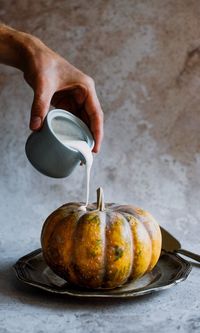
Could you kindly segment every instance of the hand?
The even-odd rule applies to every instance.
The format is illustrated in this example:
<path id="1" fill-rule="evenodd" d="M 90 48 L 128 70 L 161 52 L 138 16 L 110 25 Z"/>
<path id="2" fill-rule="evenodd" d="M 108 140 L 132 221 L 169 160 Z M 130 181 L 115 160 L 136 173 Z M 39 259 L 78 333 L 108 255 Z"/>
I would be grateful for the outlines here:
<path id="1" fill-rule="evenodd" d="M 44 45 L 41 41 L 36 38 L 31 38 L 32 44 L 29 45 L 26 61 L 23 71 L 24 71 L 24 78 L 34 90 L 34 98 L 31 113 L 30 128 L 33 130 L 37 130 L 41 128 L 44 118 L 49 110 L 50 104 L 56 107 L 68 110 L 83 120 L 89 127 L 93 135 L 95 142 L 93 152 L 98 152 L 100 148 L 103 135 L 103 114 L 95 89 L 94 80 L 76 68 L 63 58 Z"/>
<path id="2" fill-rule="evenodd" d="M 103 113 L 97 96 L 93 79 L 88 76 L 76 68 L 63 58 L 49 48 L 37 38 L 31 35 L 20 32 L 0 24 L 0 62 L 19 68 L 23 71 L 25 79 L 32 88 L 34 92 L 34 98 L 32 106 L 30 124 L 30 129 L 34 131 L 41 128 L 45 117 L 49 110 L 51 104 L 57 108 L 62 108 L 71 112 L 83 120 L 89 127 L 93 135 L 95 142 L 93 152 L 99 152 L 103 135 Z"/>

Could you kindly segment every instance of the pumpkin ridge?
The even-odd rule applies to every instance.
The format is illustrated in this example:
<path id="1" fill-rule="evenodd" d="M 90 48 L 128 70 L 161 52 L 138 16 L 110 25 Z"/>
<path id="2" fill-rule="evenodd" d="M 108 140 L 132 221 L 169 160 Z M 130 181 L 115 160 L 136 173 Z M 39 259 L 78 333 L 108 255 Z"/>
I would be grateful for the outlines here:
<path id="1" fill-rule="evenodd" d="M 139 214 L 138 214 L 136 210 L 136 213 L 134 208 L 134 215 L 137 220 L 141 223 L 147 232 L 149 237 L 151 241 L 150 243 L 151 245 L 151 253 L 153 252 L 152 241 L 151 233 L 150 232 L 148 228 L 145 223 L 142 222 L 144 222 L 141 218 Z M 145 272 L 144 271 L 144 275 L 147 271 L 148 272 L 149 267 L 151 266 L 152 260 L 152 256 L 151 254 L 151 259 L 147 268 Z M 137 207 L 136 209 L 138 209 Z"/>
<path id="2" fill-rule="evenodd" d="M 109 226 L 109 222 L 110 214 L 108 211 L 106 211 L 105 216 L 105 220 L 104 237 L 104 256 L 103 260 L 104 264 L 104 269 L 102 278 L 102 282 L 101 283 L 103 287 L 104 283 L 108 280 L 107 279 L 108 264 L 107 255 L 107 226 Z"/>
<path id="3" fill-rule="evenodd" d="M 129 217 L 124 214 L 127 214 L 123 212 L 119 212 L 120 214 L 124 219 L 128 225 L 129 230 L 129 234 L 131 241 L 131 264 L 129 272 L 129 274 L 127 274 L 127 279 L 123 282 L 126 283 L 130 277 L 133 270 L 134 264 L 134 257 L 135 259 L 134 250 L 135 250 L 134 247 L 133 237 L 131 228 L 128 218 Z"/>
<path id="4" fill-rule="evenodd" d="M 103 286 L 105 281 L 106 281 L 107 262 L 107 241 L 106 237 L 107 223 L 109 215 L 109 213 L 104 211 L 105 212 L 101 212 L 102 217 L 104 214 L 104 229 L 102 233 L 102 236 L 103 240 L 102 245 L 104 250 L 103 251 L 103 269 L 101 279 L 101 286 Z"/>
<path id="5" fill-rule="evenodd" d="M 145 212 L 146 215 L 147 213 L 147 212 L 139 208 L 135 208 L 134 211 L 134 216 L 137 216 L 137 218 L 142 224 L 146 230 L 150 238 L 151 242 L 152 253 L 150 262 L 148 267 L 146 271 L 147 272 L 152 269 L 149 268 L 152 266 L 153 252 L 156 252 L 154 251 L 153 250 L 153 242 L 154 240 L 152 236 L 151 232 L 148 227 L 147 225 L 148 221 L 143 217 L 145 216 L 139 216 L 141 215 L 137 212 Z M 152 216 L 148 212 L 147 218 L 148 220 L 148 214 L 150 218 L 151 216 L 151 224 L 152 226 L 152 221 L 154 226 L 156 226 L 157 223 L 156 222 Z M 160 232 L 159 229 L 156 231 Z"/>
<path id="6" fill-rule="evenodd" d="M 86 213 L 77 221 L 77 225 L 75 241 L 74 246 L 73 244 L 74 249 L 73 266 L 74 264 L 75 275 L 79 276 L 78 280 L 80 286 L 85 286 L 89 284 L 96 288 L 97 286 L 101 285 L 103 277 L 104 265 L 104 253 L 105 251 L 103 242 L 103 238 L 105 219 L 104 220 L 105 213 L 96 210 L 91 213 Z"/>
<path id="7" fill-rule="evenodd" d="M 58 208 L 48 216 L 48 219 L 47 217 L 42 227 L 41 234 L 41 243 L 45 232 L 45 230 L 49 222 L 54 216 L 56 216 L 60 208 Z"/>
<path id="8" fill-rule="evenodd" d="M 72 251 L 72 255 L 70 261 L 69 266 L 72 270 L 73 272 L 73 276 L 74 274 L 79 284 L 81 285 L 82 280 L 81 282 L 80 275 L 81 275 L 79 269 L 78 265 L 76 263 L 76 251 Z M 76 232 L 81 219 L 84 217 L 85 213 L 83 213 L 76 222 L 76 225 L 74 229 L 73 235 L 72 248 L 75 248 L 76 238 Z M 77 273 L 79 274 L 76 274 Z"/>
<path id="9" fill-rule="evenodd" d="M 127 220 L 121 214 L 119 211 L 111 211 L 108 217 L 107 228 L 107 236 L 108 250 L 106 251 L 108 263 L 106 269 L 107 274 L 105 275 L 104 284 L 108 288 L 114 288 L 113 280 L 117 280 L 119 285 L 121 285 L 127 281 L 127 274 L 129 277 L 130 271 L 130 267 L 132 263 L 130 259 L 130 255 L 132 256 L 130 247 L 131 243 L 129 227 L 127 224 Z M 123 233 L 115 238 L 120 229 Z"/>
<path id="10" fill-rule="evenodd" d="M 130 235 L 132 246 L 132 250 L 133 254 L 132 255 L 132 260 L 131 271 L 129 275 L 131 275 L 132 270 L 134 265 L 134 256 L 135 258 L 134 253 L 134 249 L 135 251 L 134 247 L 133 236 L 131 228 L 128 217 L 127 215 L 131 215 L 125 212 L 121 212 L 120 210 L 120 215 L 122 215 L 127 222 L 129 226 L 130 231 Z"/>
<path id="11" fill-rule="evenodd" d="M 109 266 L 108 262 L 109 262 L 107 257 L 108 257 L 108 249 L 107 233 L 109 233 L 110 223 L 110 221 L 112 217 L 112 213 L 107 210 L 106 211 L 106 215 L 105 232 L 105 252 L 104 250 L 105 256 L 104 261 L 105 265 L 104 270 L 104 274 L 102 283 L 102 287 L 106 287 L 104 286 L 107 285 L 108 279 Z"/>
<path id="12" fill-rule="evenodd" d="M 148 228 L 145 223 L 142 223 L 144 222 L 140 220 L 140 221 L 144 227 L 148 234 L 151 241 L 150 243 L 151 245 L 151 254 L 152 252 L 153 254 L 153 250 L 152 241 L 153 241 L 152 238 L 151 234 Z M 151 259 L 147 268 L 145 272 L 145 273 L 148 272 L 150 265 L 151 267 L 152 261 L 152 254 L 151 255 Z"/>
<path id="13" fill-rule="evenodd" d="M 71 214 L 66 214 L 68 215 L 62 216 L 64 217 L 60 220 L 54 222 L 53 220 L 52 223 L 56 225 L 54 227 L 48 238 L 48 242 L 46 246 L 46 252 L 45 254 L 43 250 L 43 254 L 45 258 L 47 261 L 47 263 L 51 262 L 52 258 L 50 257 L 52 256 L 51 251 L 49 252 L 52 248 L 51 246 L 53 236 L 54 238 L 54 233 L 56 236 L 58 225 L 60 228 L 67 218 L 67 222 L 70 215 Z M 54 272 L 57 273 L 57 268 L 63 278 L 66 279 L 66 274 L 62 273 L 65 272 L 65 268 L 63 264 L 64 263 L 57 264 L 53 259 L 52 263 L 52 267 L 51 267 Z M 76 212 L 74 212 L 74 215 L 76 215 Z M 44 246 L 43 244 L 42 247 Z M 73 216 L 72 214 L 71 216 Z"/>
<path id="14" fill-rule="evenodd" d="M 58 208 L 46 219 L 42 228 L 41 237 L 41 243 L 43 243 L 43 239 L 46 227 L 48 226 L 49 222 L 50 221 L 55 218 L 57 214 L 61 207 L 59 208 Z M 63 218 L 61 220 L 57 221 L 53 220 L 52 223 L 53 224 L 55 225 L 56 223 L 56 227 L 64 222 L 62 221 L 66 219 L 64 218 L 68 218 L 70 214 L 70 211 L 67 215 L 63 216 Z M 48 237 L 48 244 L 54 232 L 54 228 L 52 228 L 52 230 Z"/>
<path id="15" fill-rule="evenodd" d="M 137 230 L 136 234 L 132 229 L 131 230 L 131 232 L 135 248 L 134 255 L 133 265 L 132 270 L 129 277 L 131 277 L 132 276 L 134 272 L 134 268 L 137 267 L 137 263 L 138 257 L 137 259 L 138 254 L 137 251 L 138 245 L 138 241 L 140 244 L 140 241 L 138 237 L 138 227 L 143 229 L 148 237 L 149 244 L 151 247 L 150 251 L 151 253 L 151 257 L 150 255 L 148 266 L 146 266 L 145 271 L 144 269 L 142 275 L 144 275 L 148 270 L 152 261 L 152 250 L 153 252 L 152 243 L 152 238 L 151 238 L 149 230 L 147 229 L 145 224 L 143 224 L 143 223 L 137 214 L 133 214 L 133 210 L 131 213 L 132 214 L 123 212 L 122 214 L 125 215 L 127 214 L 127 218 L 129 216 L 130 218 L 129 220 L 127 219 L 131 229 L 131 227 L 130 222 L 131 222 L 133 218 L 138 226 L 136 226 Z M 144 246 L 146 246 L 146 242 L 144 242 Z"/>

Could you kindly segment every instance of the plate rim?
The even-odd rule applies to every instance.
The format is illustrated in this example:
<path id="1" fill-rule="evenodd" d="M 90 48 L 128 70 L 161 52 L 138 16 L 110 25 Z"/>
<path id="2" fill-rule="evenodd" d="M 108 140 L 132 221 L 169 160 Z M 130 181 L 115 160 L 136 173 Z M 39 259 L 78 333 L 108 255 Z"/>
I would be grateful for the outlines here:
<path id="1" fill-rule="evenodd" d="M 89 289 L 90 294 L 85 293 L 81 293 L 81 291 L 76 291 L 74 294 L 73 291 L 67 290 L 60 290 L 53 287 L 47 285 L 43 285 L 43 284 L 39 282 L 35 282 L 27 278 L 25 280 L 23 273 L 24 271 L 23 266 L 27 265 L 27 259 L 30 259 L 41 253 L 42 255 L 42 250 L 43 249 L 39 248 L 19 258 L 16 262 L 12 267 L 18 280 L 22 281 L 24 283 L 29 286 L 37 288 L 56 294 L 80 298 L 131 298 L 140 296 L 168 289 L 177 284 L 185 280 L 186 280 L 192 269 L 192 264 L 188 261 L 183 258 L 175 252 L 169 252 L 162 249 L 161 255 L 167 255 L 170 259 L 178 261 L 181 266 L 180 272 L 179 270 L 173 280 L 169 280 L 169 283 L 165 283 L 158 286 L 153 286 L 146 289 L 140 288 L 133 290 L 123 291 L 117 294 L 105 294 L 107 293 L 98 294 L 98 289 L 94 290 L 94 294 L 91 294 L 91 291 Z"/>

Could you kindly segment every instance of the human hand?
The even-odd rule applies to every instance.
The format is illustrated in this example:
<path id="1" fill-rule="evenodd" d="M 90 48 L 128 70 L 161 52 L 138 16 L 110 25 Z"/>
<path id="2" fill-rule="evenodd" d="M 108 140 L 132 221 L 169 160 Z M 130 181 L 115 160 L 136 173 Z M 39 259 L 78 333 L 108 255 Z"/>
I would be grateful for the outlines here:
<path id="1" fill-rule="evenodd" d="M 34 98 L 31 112 L 30 127 L 33 131 L 38 130 L 42 127 L 43 121 L 48 111 L 51 104 L 57 108 L 65 109 L 71 112 L 84 121 L 90 129 L 93 135 L 95 142 L 93 152 L 98 152 L 100 149 L 101 143 L 103 136 L 103 113 L 97 96 L 93 79 L 86 75 L 76 68 L 63 58 L 51 50 L 38 39 L 32 36 L 27 47 L 27 52 L 26 61 L 23 66 L 24 78 L 33 89 L 34 91 Z"/>
<path id="2" fill-rule="evenodd" d="M 103 113 L 97 96 L 93 79 L 88 76 L 76 68 L 59 55 L 50 49 L 36 37 L 16 30 L 2 24 L 0 24 L 0 62 L 12 66 L 19 68 L 23 71 L 25 79 L 32 88 L 34 92 L 34 98 L 32 106 L 30 124 L 31 130 L 39 130 L 42 126 L 45 117 L 49 110 L 50 104 L 56 107 L 65 109 L 73 113 L 84 121 L 89 127 L 93 135 L 95 142 L 93 152 L 99 152 L 103 135 Z"/>

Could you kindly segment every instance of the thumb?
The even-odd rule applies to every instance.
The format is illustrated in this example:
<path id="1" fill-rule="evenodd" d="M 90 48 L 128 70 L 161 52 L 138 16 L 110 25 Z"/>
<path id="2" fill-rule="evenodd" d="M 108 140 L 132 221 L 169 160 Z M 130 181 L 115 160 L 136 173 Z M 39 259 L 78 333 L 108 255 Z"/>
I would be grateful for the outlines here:
<path id="1" fill-rule="evenodd" d="M 30 129 L 34 131 L 39 130 L 42 126 L 44 119 L 49 110 L 52 94 L 46 91 L 44 93 L 43 91 L 37 92 L 37 90 L 34 94 L 34 99 L 32 105 L 30 123 Z"/>

